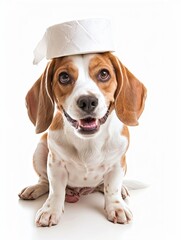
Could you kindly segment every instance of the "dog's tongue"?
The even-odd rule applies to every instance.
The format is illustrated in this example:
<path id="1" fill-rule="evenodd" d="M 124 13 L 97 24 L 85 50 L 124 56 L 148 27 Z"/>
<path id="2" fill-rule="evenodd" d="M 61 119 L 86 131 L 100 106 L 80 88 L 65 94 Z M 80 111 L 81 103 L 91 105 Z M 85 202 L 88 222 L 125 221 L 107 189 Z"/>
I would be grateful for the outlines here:
<path id="1" fill-rule="evenodd" d="M 96 119 L 92 118 L 87 118 L 85 119 L 81 119 L 80 121 L 80 125 L 79 126 L 85 130 L 93 130 L 97 128 L 97 126 Z"/>

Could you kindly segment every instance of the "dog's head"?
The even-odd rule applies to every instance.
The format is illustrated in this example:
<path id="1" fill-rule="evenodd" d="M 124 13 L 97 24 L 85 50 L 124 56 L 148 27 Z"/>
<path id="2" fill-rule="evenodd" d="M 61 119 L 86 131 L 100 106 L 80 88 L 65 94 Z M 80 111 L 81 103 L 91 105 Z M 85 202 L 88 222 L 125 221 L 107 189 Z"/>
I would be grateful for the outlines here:
<path id="1" fill-rule="evenodd" d="M 144 108 L 144 104 L 146 96 L 146 90 L 143 84 L 138 80 L 134 76 L 115 56 L 110 53 L 103 53 L 101 54 L 90 54 L 70 56 L 66 57 L 56 58 L 49 62 L 44 72 L 29 91 L 26 97 L 27 106 L 28 110 L 28 114 L 31 120 L 36 127 L 36 132 L 40 133 L 46 130 L 50 125 L 52 121 L 54 112 L 54 106 L 56 103 L 58 110 L 62 112 L 66 121 L 74 128 L 75 132 L 79 135 L 89 136 L 99 132 L 101 125 L 105 123 L 111 111 L 115 109 L 117 116 L 125 125 L 138 125 L 138 120 Z"/>

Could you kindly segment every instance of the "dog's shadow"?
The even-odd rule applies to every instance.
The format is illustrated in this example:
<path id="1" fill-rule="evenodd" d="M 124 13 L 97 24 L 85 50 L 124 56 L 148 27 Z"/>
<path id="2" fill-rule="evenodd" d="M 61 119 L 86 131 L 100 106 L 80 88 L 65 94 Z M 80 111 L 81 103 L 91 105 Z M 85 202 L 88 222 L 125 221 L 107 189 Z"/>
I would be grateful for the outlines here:
<path id="1" fill-rule="evenodd" d="M 19 198 L 19 205 L 23 208 L 34 209 L 36 212 L 40 207 L 41 209 L 41 207 L 46 200 L 48 196 L 48 194 L 45 194 L 40 197 L 34 200 L 24 200 Z"/>

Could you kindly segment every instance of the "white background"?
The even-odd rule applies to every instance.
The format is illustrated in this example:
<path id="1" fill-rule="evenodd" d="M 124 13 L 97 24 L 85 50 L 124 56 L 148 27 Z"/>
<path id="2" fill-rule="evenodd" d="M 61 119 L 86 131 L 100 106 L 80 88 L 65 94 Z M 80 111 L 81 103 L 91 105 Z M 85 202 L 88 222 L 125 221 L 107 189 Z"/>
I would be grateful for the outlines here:
<path id="1" fill-rule="evenodd" d="M 112 0 L 46 0 L 17 0 L 13 1 L 7 0 L 0 0 L 0 67 L 1 71 L 0 90 L 0 110 L 1 114 L 0 133 L 1 164 L 0 171 L 1 184 L 0 207 L 0 235 L 1 239 L 33 240 L 46 239 L 87 239 L 104 240 L 111 239 L 133 240 L 166 239 L 181 239 L 179 228 L 181 209 L 180 185 L 181 179 L 181 161 L 180 157 L 181 121 L 180 107 L 181 101 L 181 85 L 180 62 L 181 50 L 180 46 L 181 40 L 181 16 L 181 5 L 179 0 L 134 0 L 120 1 Z M 17 195 L 22 188 L 38 181 L 33 169 L 31 160 L 33 152 L 39 137 L 35 135 L 33 126 L 27 116 L 24 100 L 27 91 L 41 74 L 46 64 L 46 59 L 37 66 L 32 65 L 34 47 L 43 35 L 46 28 L 50 25 L 73 19 L 79 19 L 89 17 L 106 17 L 111 19 L 114 25 L 114 39 L 116 44 L 117 54 L 122 62 L 129 68 L 134 75 L 144 83 L 148 90 L 148 96 L 144 113 L 141 117 L 139 126 L 130 128 L 131 136 L 131 144 L 127 155 L 128 169 L 127 178 L 137 179 L 150 183 L 150 187 L 143 190 L 131 191 L 130 205 L 134 214 L 134 221 L 129 225 L 114 225 L 106 220 L 103 208 L 104 200 L 102 195 L 98 193 L 83 197 L 77 204 L 66 204 L 65 212 L 58 226 L 50 228 L 37 228 L 34 223 L 35 214 L 45 200 L 45 196 L 35 201 L 25 201 L 19 200 Z"/>

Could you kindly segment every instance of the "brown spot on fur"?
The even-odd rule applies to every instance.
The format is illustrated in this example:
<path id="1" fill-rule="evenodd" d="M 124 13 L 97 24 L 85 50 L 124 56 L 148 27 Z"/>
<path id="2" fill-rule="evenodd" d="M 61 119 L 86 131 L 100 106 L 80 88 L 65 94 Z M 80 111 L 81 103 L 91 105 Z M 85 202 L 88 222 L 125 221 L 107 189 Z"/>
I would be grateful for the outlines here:
<path id="1" fill-rule="evenodd" d="M 49 155 L 52 162 L 55 162 L 56 161 L 55 154 L 53 152 L 49 151 Z"/>
<path id="2" fill-rule="evenodd" d="M 74 85 L 78 77 L 78 70 L 76 66 L 74 64 L 71 59 L 71 57 L 63 57 L 59 58 L 56 58 L 55 61 L 55 72 L 53 78 L 53 86 L 52 84 L 53 92 L 55 97 L 55 101 L 57 102 L 58 109 L 61 110 L 61 108 L 66 99 L 71 93 L 73 91 Z M 66 72 L 71 78 L 71 83 L 66 85 L 61 84 L 59 81 L 59 76 L 61 72 Z"/>
<path id="3" fill-rule="evenodd" d="M 46 133 L 41 136 L 41 140 L 46 142 L 47 144 L 47 138 L 48 134 Z"/>
<path id="4" fill-rule="evenodd" d="M 63 128 L 63 119 L 62 115 L 60 111 L 58 111 L 55 116 L 50 126 L 50 130 L 55 131 L 53 130 L 58 130 Z"/>
<path id="5" fill-rule="evenodd" d="M 120 208 L 115 211 L 117 212 L 123 212 L 123 209 Z"/>
<path id="6" fill-rule="evenodd" d="M 121 135 L 127 138 L 128 142 L 128 144 L 126 150 L 126 152 L 129 146 L 129 142 L 130 138 L 128 127 L 125 125 L 124 124 L 122 131 L 121 130 Z M 127 169 L 126 158 L 126 157 L 124 154 L 123 157 L 121 159 L 121 166 L 124 170 L 126 174 Z"/>
<path id="7" fill-rule="evenodd" d="M 50 205 L 50 204 L 48 204 L 47 206 L 49 209 Z"/>
<path id="8" fill-rule="evenodd" d="M 121 202 L 117 200 L 114 202 L 117 203 L 117 204 Z"/>
<path id="9" fill-rule="evenodd" d="M 122 131 L 121 130 L 121 135 L 125 136 L 127 139 L 129 144 L 130 137 L 128 127 L 125 125 L 124 124 Z"/>
<path id="10" fill-rule="evenodd" d="M 85 182 L 87 179 L 87 177 L 84 177 Z"/>
<path id="11" fill-rule="evenodd" d="M 121 159 L 121 166 L 123 169 L 126 175 L 127 168 L 126 157 L 125 155 L 124 155 Z"/>
<path id="12" fill-rule="evenodd" d="M 105 171 L 106 168 L 104 164 L 103 163 L 100 167 L 101 172 L 102 171 Z"/>
<path id="13" fill-rule="evenodd" d="M 92 58 L 89 65 L 89 73 L 91 77 L 96 83 L 100 90 L 102 92 L 108 103 L 113 102 L 114 102 L 114 96 L 117 86 L 116 73 L 115 75 L 114 68 L 108 54 L 106 53 L 102 53 L 104 54 L 96 54 L 95 57 Z M 110 74 L 110 78 L 109 80 L 105 82 L 101 82 L 98 78 L 98 75 L 102 69 L 106 69 L 108 70 Z"/>

